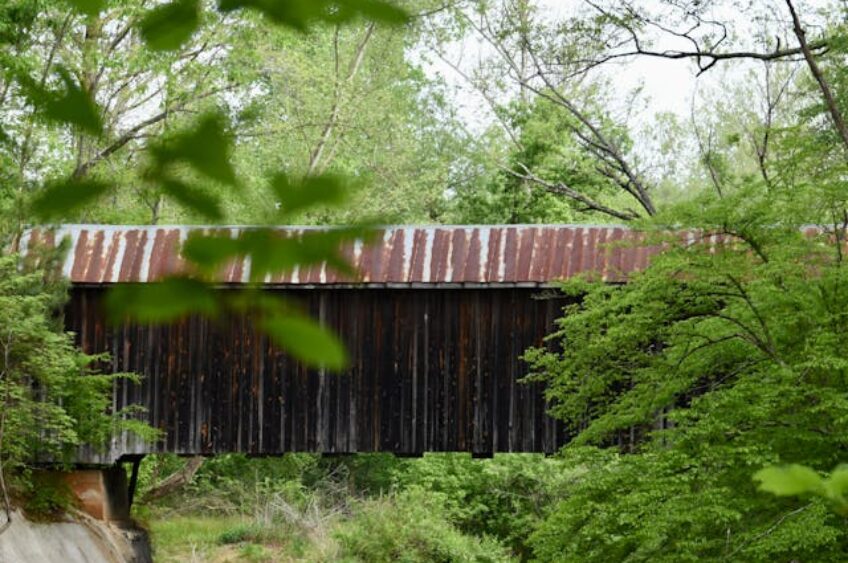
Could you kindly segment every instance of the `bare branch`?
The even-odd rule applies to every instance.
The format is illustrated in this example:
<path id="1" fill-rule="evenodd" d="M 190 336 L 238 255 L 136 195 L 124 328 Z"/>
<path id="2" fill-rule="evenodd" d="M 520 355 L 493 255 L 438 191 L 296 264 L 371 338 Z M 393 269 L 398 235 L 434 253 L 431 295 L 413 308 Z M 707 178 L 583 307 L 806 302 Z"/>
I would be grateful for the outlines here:
<path id="1" fill-rule="evenodd" d="M 814 46 L 807 43 L 806 32 L 802 26 L 800 19 L 791 0 L 785 0 L 792 17 L 794 33 L 798 39 L 800 47 L 809 68 L 815 79 L 818 84 L 835 127 L 845 146 L 848 151 L 848 129 L 843 116 L 837 105 L 831 89 L 820 68 L 813 53 Z"/>
<path id="2" fill-rule="evenodd" d="M 723 197 L 723 192 L 720 178 L 718 172 L 715 168 L 713 160 L 713 150 L 712 146 L 714 130 L 711 125 L 706 146 L 705 145 L 700 132 L 695 115 L 695 98 L 693 95 L 690 111 L 690 119 L 692 126 L 694 137 L 697 143 L 699 154 L 709 174 L 711 182 L 715 189 L 719 198 Z"/>
<path id="3" fill-rule="evenodd" d="M 812 502 L 802 506 L 783 515 L 770 527 L 760 534 L 751 538 L 742 544 L 727 556 L 727 559 L 733 559 L 733 557 L 750 544 L 763 538 L 771 534 L 788 518 L 796 515 L 806 510 L 812 506 Z"/>
<path id="4" fill-rule="evenodd" d="M 591 0 L 583 1 L 611 21 L 630 38 L 623 44 L 631 44 L 632 48 L 607 54 L 597 59 L 586 61 L 582 72 L 612 61 L 640 56 L 678 60 L 693 59 L 698 67 L 698 75 L 702 74 L 715 66 L 718 62 L 740 60 L 756 60 L 766 62 L 796 60 L 804 56 L 804 47 L 782 48 L 779 39 L 773 50 L 765 51 L 748 50 L 728 51 L 718 50 L 729 38 L 729 32 L 725 23 L 715 20 L 702 18 L 692 13 L 686 14 L 689 19 L 694 18 L 694 23 L 684 31 L 678 31 L 646 17 L 625 3 L 624 9 L 629 17 L 638 22 L 655 28 L 666 34 L 686 41 L 692 45 L 692 49 L 673 49 L 657 50 L 645 47 L 636 29 L 623 18 L 613 13 Z M 709 26 L 719 29 L 719 37 L 708 46 L 703 46 L 693 34 L 704 26 Z M 809 45 L 810 51 L 820 55 L 828 50 L 828 42 L 819 41 Z"/>
<path id="5" fill-rule="evenodd" d="M 513 127 L 500 115 L 498 103 L 484 88 L 474 87 L 490 108 L 493 114 L 514 145 L 521 151 L 523 146 Z M 470 85 L 475 86 L 474 80 L 455 63 L 440 50 L 433 48 L 433 50 L 439 58 L 460 76 L 464 81 Z"/>

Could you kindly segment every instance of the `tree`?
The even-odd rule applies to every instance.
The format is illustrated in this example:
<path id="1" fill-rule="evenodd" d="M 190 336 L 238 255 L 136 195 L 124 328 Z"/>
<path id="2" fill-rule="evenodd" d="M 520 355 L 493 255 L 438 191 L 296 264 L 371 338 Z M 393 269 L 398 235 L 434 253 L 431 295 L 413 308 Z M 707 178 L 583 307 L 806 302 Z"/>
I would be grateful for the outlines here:
<path id="1" fill-rule="evenodd" d="M 571 202 L 575 210 L 590 213 L 592 217 L 603 215 L 620 222 L 655 215 L 656 207 L 644 171 L 636 164 L 626 125 L 627 116 L 608 110 L 610 85 L 603 80 L 575 73 L 571 62 L 600 47 L 584 40 L 587 35 L 584 29 L 571 29 L 569 22 L 549 21 L 531 4 L 523 0 L 506 0 L 495 3 L 460 5 L 452 12 L 461 34 L 469 31 L 485 44 L 489 53 L 476 68 L 468 69 L 445 49 L 445 43 L 438 31 L 432 32 L 431 48 L 444 63 L 450 66 L 478 91 L 513 143 L 517 157 L 532 149 L 524 146 L 524 114 L 547 113 L 561 129 L 555 139 L 566 147 L 564 153 L 575 157 L 576 165 L 566 164 L 557 177 L 547 176 L 548 170 L 534 170 L 530 162 L 518 160 L 498 163 L 507 173 L 527 186 L 550 192 Z M 592 175 L 587 184 L 580 183 L 590 171 Z M 563 182 L 565 176 L 573 176 L 572 183 Z M 619 205 L 608 205 L 609 198 L 615 200 Z"/>
<path id="2" fill-rule="evenodd" d="M 4 96 L 17 94 L 21 111 L 4 112 L 10 120 L 3 131 L 18 128 L 23 132 L 5 136 L 20 157 L 18 174 L 6 179 L 5 191 L 18 194 L 29 181 L 40 186 L 27 209 L 33 219 L 54 220 L 83 213 L 91 203 L 111 194 L 114 199 L 119 192 L 111 180 L 93 176 L 91 169 L 123 148 L 145 127 L 165 120 L 172 112 L 169 81 L 186 82 L 174 73 L 194 62 L 205 81 L 212 55 L 202 56 L 210 42 L 203 42 L 204 25 L 234 17 L 233 12 L 254 11 L 268 21 L 304 32 L 317 22 L 343 24 L 360 17 L 387 24 L 400 24 L 409 18 L 404 10 L 380 0 L 347 0 L 339 2 L 300 2 L 287 6 L 231 1 L 213 7 L 197 0 L 180 0 L 151 7 L 136 3 L 137 12 L 108 12 L 106 2 L 72 0 L 75 9 L 58 20 L 48 17 L 41 28 L 38 12 L 24 2 L 25 12 L 17 12 L 17 4 L 3 17 L 9 21 L 23 21 L 26 29 L 5 39 L 4 60 L 46 44 L 47 56 L 37 57 L 39 76 L 25 65 L 5 73 Z M 178 276 L 153 286 L 122 286 L 111 302 L 118 316 L 131 314 L 149 321 L 166 322 L 190 312 L 212 314 L 224 308 L 261 313 L 263 327 L 280 344 L 305 361 L 338 367 L 344 363 L 344 352 L 338 340 L 304 315 L 297 313 L 285 303 L 251 291 L 236 300 L 219 299 L 207 280 L 218 265 L 235 257 L 252 256 L 254 283 L 273 271 L 325 261 L 338 270 L 349 270 L 338 250 L 341 240 L 366 236 L 362 227 L 304 234 L 296 240 L 287 240 L 262 227 L 225 242 L 219 235 L 193 237 L 184 250 L 185 259 L 194 264 L 193 275 Z M 232 161 L 234 141 L 230 117 L 221 107 L 199 107 L 200 116 L 144 143 L 145 158 L 139 176 L 153 191 L 151 211 L 156 219 L 162 194 L 195 216 L 211 222 L 224 219 L 223 202 L 243 188 Z M 272 218 L 282 222 L 318 205 L 340 201 L 345 193 L 338 178 L 312 175 L 297 177 L 279 169 L 262 184 L 275 195 L 279 210 Z M 72 140 L 76 155 L 75 165 L 53 179 L 27 178 L 25 167 L 32 159 L 32 136 L 39 121 L 20 118 L 25 114 L 59 126 L 49 131 L 59 139 Z M 144 59 L 136 69 L 115 69 L 116 91 L 104 100 L 97 98 L 99 81 L 113 70 L 108 60 L 98 58 L 100 52 L 124 46 L 140 45 L 138 55 Z M 109 132 L 109 114 L 127 117 L 147 103 L 163 104 L 161 111 L 120 133 Z M 168 56 L 171 68 L 148 88 L 134 89 L 128 101 L 121 92 L 131 87 L 134 80 L 150 78 L 149 62 Z M 80 66 L 73 70 L 56 58 L 65 41 L 78 32 Z M 89 151 L 94 141 L 106 139 L 105 147 Z M 22 217 L 11 228 L 13 237 L 20 232 Z M 215 44 L 215 48 L 226 52 L 225 45 Z M 195 40 L 201 41 L 201 47 L 192 49 Z M 210 96 L 222 89 L 211 87 Z M 103 41 L 107 28 L 112 35 Z"/>
<path id="3" fill-rule="evenodd" d="M 50 272 L 43 270 L 19 270 L 19 258 L 16 254 L 0 257 L 0 324 L 3 328 L 0 337 L 0 484 L 6 517 L 2 530 L 12 521 L 7 480 L 12 475 L 12 489 L 16 494 L 26 493 L 27 482 L 20 475 L 36 461 L 62 463 L 72 457 L 76 447 L 86 444 L 96 447 L 104 444 L 115 431 L 129 430 L 149 439 L 157 432 L 129 416 L 133 409 L 122 412 L 110 412 L 112 382 L 118 378 L 132 378 L 132 374 L 100 374 L 99 369 L 109 364 L 107 357 L 85 355 L 75 347 L 72 335 L 64 332 L 61 315 L 65 294 L 64 282 L 51 281 Z"/>
<path id="4" fill-rule="evenodd" d="M 563 352 L 537 350 L 527 355 L 538 377 L 547 382 L 554 414 L 569 423 L 576 435 L 565 456 L 589 471 L 535 537 L 534 546 L 547 557 L 560 549 L 575 560 L 616 560 L 628 553 L 635 560 L 653 560 L 810 558 L 827 559 L 845 548 L 841 525 L 821 502 L 812 501 L 799 518 L 793 517 L 801 506 L 758 494 L 751 478 L 754 469 L 775 462 L 803 463 L 820 470 L 835 467 L 844 449 L 845 392 L 842 312 L 846 306 L 841 241 L 821 230 L 816 236 L 800 231 L 815 213 L 802 194 L 767 192 L 757 185 L 700 201 L 677 220 L 702 229 L 693 244 L 668 243 L 673 247 L 645 273 L 621 287 L 581 285 L 571 289 L 585 293 L 582 303 L 568 310 L 555 337 Z"/>
<path id="5" fill-rule="evenodd" d="M 119 185 L 145 200 L 151 220 L 156 221 L 160 195 L 152 192 L 131 170 L 139 163 L 148 139 L 164 131 L 182 116 L 201 111 L 236 86 L 228 77 L 232 74 L 231 53 L 220 39 L 223 29 L 238 30 L 239 19 L 219 17 L 212 12 L 192 40 L 172 51 L 151 51 L 146 48 L 142 35 L 135 27 L 145 13 L 144 2 L 133 1 L 113 4 L 87 14 L 68 10 L 64 1 L 40 4 L 25 28 L 18 28 L 19 34 L 3 45 L 4 57 L 16 61 L 8 70 L 4 84 L 3 109 L 3 127 L 8 137 L 7 154 L 13 165 L 15 199 L 20 205 L 44 181 L 67 175 L 79 181 L 90 177 Z M 97 112 L 88 107 L 88 123 L 77 123 L 74 128 L 58 127 L 32 97 L 49 92 L 64 82 L 82 106 L 86 99 L 97 104 Z M 25 224 L 29 218 L 19 215 L 18 221 Z M 80 110 L 69 106 L 64 111 Z"/>
<path id="6" fill-rule="evenodd" d="M 846 548 L 839 468 L 826 480 L 818 476 L 844 461 L 846 394 L 843 314 L 847 286 L 844 273 L 846 188 L 838 113 L 844 99 L 842 54 L 832 43 L 827 55 L 814 55 L 813 80 L 794 78 L 789 93 L 800 112 L 775 119 L 768 95 L 761 125 L 749 129 L 757 173 L 742 174 L 716 159 L 721 153 L 702 151 L 715 189 L 659 215 L 655 226 L 691 229 L 684 236 L 659 237 L 670 248 L 643 273 L 622 287 L 574 284 L 568 290 L 584 296 L 581 303 L 570 308 L 552 339 L 560 348 L 528 352 L 536 377 L 548 383 L 554 414 L 569 423 L 576 436 L 564 457 L 587 473 L 530 540 L 540 558 L 579 560 L 671 560 L 720 559 L 760 561 L 779 559 L 840 560 Z M 775 464 L 790 464 L 756 473 L 767 490 L 803 498 L 777 498 L 760 492 L 751 477 L 758 468 Z"/>
<path id="7" fill-rule="evenodd" d="M 223 0 L 215 6 L 200 0 L 176 0 L 149 6 L 143 1 L 114 3 L 103 0 L 69 0 L 72 10 L 63 2 L 40 3 L 18 0 L 0 8 L 0 62 L 4 63 L 0 84 L 0 145 L 2 162 L 16 165 L 13 171 L 0 176 L 11 220 L 4 221 L 7 237 L 15 241 L 30 220 L 51 221 L 88 214 L 90 205 L 109 196 L 114 204 L 129 187 L 143 190 L 135 195 L 147 200 L 153 222 L 157 222 L 163 195 L 174 201 L 188 213 L 212 222 L 223 219 L 223 201 L 243 187 L 231 160 L 234 141 L 229 114 L 211 98 L 232 89 L 225 62 L 232 46 L 218 42 L 215 26 L 232 31 L 257 22 L 238 18 L 232 12 L 256 11 L 258 18 L 304 32 L 319 22 L 341 25 L 358 18 L 395 26 L 408 20 L 407 12 L 383 0 L 299 1 L 282 4 Z M 340 271 L 350 270 L 338 253 L 341 240 L 367 237 L 362 227 L 310 233 L 293 240 L 281 237 L 270 228 L 257 227 L 235 240 L 201 233 L 191 239 L 183 254 L 195 266 L 190 273 L 147 286 L 120 286 L 110 300 L 115 318 L 130 316 L 146 322 L 166 322 L 192 312 L 214 314 L 223 309 L 254 312 L 262 327 L 278 344 L 306 363 L 332 368 L 342 366 L 346 357 L 340 342 L 317 323 L 282 300 L 251 290 L 233 299 L 215 294 L 210 278 L 217 266 L 235 257 L 253 256 L 252 282 L 260 282 L 267 273 L 325 261 Z M 344 187 L 338 178 L 319 175 L 311 168 L 303 179 L 278 170 L 264 185 L 275 194 L 279 209 L 273 218 L 283 221 L 316 206 L 341 200 Z M 50 408 L 52 400 L 23 403 L 41 375 L 33 364 L 14 369 L 7 356 L 5 417 L 25 420 L 28 408 Z M 106 403 L 85 390 L 103 380 L 92 377 L 81 384 L 80 403 L 64 396 L 58 399 L 94 421 L 104 415 Z M 88 420 L 67 416 L 57 423 L 58 444 L 77 443 L 67 429 L 76 421 L 82 434 Z M 126 175 L 120 167 L 110 176 L 102 166 L 120 156 L 124 166 L 134 164 L 139 153 L 140 172 L 121 184 Z M 60 378 L 44 368 L 43 382 L 54 385 Z M 47 342 L 58 354 L 70 351 L 55 340 Z M 195 117 L 170 123 L 184 110 Z M 94 444 L 102 434 L 82 435 Z M 26 431 L 15 434 L 29 444 Z M 34 315 L 40 313 L 31 307 L 24 312 Z M 44 170 L 47 161 L 57 166 Z M 50 262 L 39 264 L 50 271 Z M 52 417 L 61 419 L 61 408 Z"/>
<path id="8" fill-rule="evenodd" d="M 266 33 L 254 46 L 261 55 L 256 72 L 260 78 L 253 87 L 261 93 L 254 96 L 245 112 L 249 117 L 236 130 L 237 140 L 234 157 L 242 176 L 252 180 L 228 211 L 236 222 L 264 222 L 274 214 L 275 197 L 261 186 L 265 176 L 281 167 L 294 176 L 327 173 L 344 176 L 352 181 L 349 205 L 316 210 L 294 220 L 300 223 L 340 224 L 379 216 L 381 222 L 431 222 L 439 219 L 446 185 L 456 176 L 451 163 L 469 150 L 462 146 L 466 138 L 443 99 L 442 87 L 426 77 L 418 65 L 411 62 L 408 52 L 418 39 L 418 24 L 400 28 L 362 22 L 346 26 L 317 29 L 307 36 L 296 36 L 280 31 Z"/>
<path id="9" fill-rule="evenodd" d="M 770 77 L 763 81 L 770 86 L 758 98 L 773 106 L 762 114 L 765 120 L 774 118 L 774 106 L 785 98 L 786 69 L 805 61 L 804 49 L 798 42 L 785 1 L 751 3 L 717 0 L 709 2 L 665 1 L 658 3 L 585 1 L 581 6 L 567 8 L 565 15 L 553 15 L 524 0 L 506 0 L 489 3 L 458 3 L 449 22 L 431 32 L 432 51 L 479 92 L 520 155 L 523 120 L 513 117 L 544 98 L 562 117 L 556 120 L 569 126 L 558 138 L 563 145 L 579 149 L 583 156 L 561 166 L 563 173 L 591 162 L 595 178 L 586 185 L 574 180 L 569 184 L 526 162 L 496 162 L 528 187 L 555 193 L 594 220 L 600 215 L 621 223 L 653 217 L 666 202 L 667 189 L 657 187 L 658 166 L 631 139 L 639 137 L 630 120 L 632 111 L 638 112 L 638 91 L 618 109 L 607 97 L 617 84 L 602 77 L 614 76 L 617 64 L 644 57 L 692 61 L 698 75 L 732 65 L 760 65 Z M 828 19 L 834 11 L 819 11 L 808 27 L 828 30 L 809 39 L 806 50 L 816 59 L 832 57 L 840 48 L 840 28 Z M 476 37 L 485 44 L 476 66 L 450 54 L 447 49 L 466 33 Z M 702 159 L 708 163 L 710 189 L 715 189 L 715 141 L 708 130 L 696 134 Z M 767 151 L 770 140 L 758 137 L 759 151 Z M 710 121 L 709 109 L 697 121 Z M 524 108 L 516 113 L 515 104 Z"/>
<path id="10" fill-rule="evenodd" d="M 485 162 L 492 171 L 480 181 L 461 186 L 457 189 L 452 202 L 461 222 L 506 223 L 570 222 L 578 219 L 601 222 L 630 220 L 631 215 L 616 210 L 628 205 L 610 185 L 608 178 L 598 173 L 595 161 L 571 135 L 574 120 L 560 112 L 555 104 L 542 97 L 514 104 L 508 125 L 513 128 L 516 141 L 514 146 L 498 147 L 501 153 L 493 158 L 500 162 L 497 167 Z M 490 138 L 504 141 L 493 128 L 490 132 Z M 622 139 L 626 138 L 626 132 L 618 132 Z M 580 186 L 580 192 L 574 191 L 573 186 Z"/>

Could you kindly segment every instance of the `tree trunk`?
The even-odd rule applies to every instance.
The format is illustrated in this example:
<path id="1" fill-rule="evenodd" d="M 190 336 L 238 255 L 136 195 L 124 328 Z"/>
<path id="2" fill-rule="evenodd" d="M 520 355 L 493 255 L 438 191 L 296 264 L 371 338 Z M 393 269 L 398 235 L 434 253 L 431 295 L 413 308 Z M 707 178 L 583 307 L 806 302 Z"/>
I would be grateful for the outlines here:
<path id="1" fill-rule="evenodd" d="M 205 461 L 205 458 L 201 456 L 195 456 L 190 459 L 183 468 L 169 476 L 160 483 L 146 492 L 142 500 L 147 502 L 167 496 L 177 491 L 189 483 Z"/>

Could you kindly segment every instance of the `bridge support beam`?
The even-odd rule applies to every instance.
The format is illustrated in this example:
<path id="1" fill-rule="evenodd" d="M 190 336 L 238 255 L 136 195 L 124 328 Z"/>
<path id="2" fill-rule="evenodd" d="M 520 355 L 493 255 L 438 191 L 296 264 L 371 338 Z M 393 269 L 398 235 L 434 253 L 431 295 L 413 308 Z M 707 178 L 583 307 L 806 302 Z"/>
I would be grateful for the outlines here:
<path id="1" fill-rule="evenodd" d="M 129 460 L 131 464 L 131 474 L 128 487 L 128 504 L 130 509 L 131 509 L 134 499 L 137 487 L 140 463 L 145 456 L 141 455 L 139 456 L 134 456 Z"/>
<path id="2" fill-rule="evenodd" d="M 130 506 L 129 489 L 126 473 L 121 465 L 117 464 L 107 468 L 77 469 L 63 473 L 62 477 L 70 489 L 82 510 L 94 518 L 102 521 L 126 522 L 130 521 Z"/>

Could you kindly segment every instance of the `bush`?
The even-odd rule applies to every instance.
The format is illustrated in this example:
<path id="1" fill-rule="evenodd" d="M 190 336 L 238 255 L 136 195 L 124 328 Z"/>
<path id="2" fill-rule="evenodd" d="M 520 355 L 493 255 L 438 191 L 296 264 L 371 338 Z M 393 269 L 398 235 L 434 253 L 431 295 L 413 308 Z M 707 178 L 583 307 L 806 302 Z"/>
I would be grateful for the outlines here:
<path id="1" fill-rule="evenodd" d="M 191 514 L 201 510 L 204 514 L 251 515 L 262 510 L 268 498 L 279 492 L 290 502 L 297 504 L 304 502 L 307 495 L 303 485 L 305 475 L 315 471 L 319 456 L 308 454 L 287 454 L 280 457 L 250 458 L 242 454 L 226 454 L 206 459 L 191 482 L 181 490 L 155 502 L 156 510 L 179 514 Z M 169 454 L 147 456 L 143 461 L 140 469 L 139 482 L 140 498 L 162 479 L 179 470 L 186 462 L 177 456 Z"/>
<path id="2" fill-rule="evenodd" d="M 498 455 L 488 460 L 472 459 L 468 454 L 434 454 L 415 460 L 410 460 L 395 478 L 399 488 L 417 487 L 442 496 L 448 517 L 462 532 L 477 536 L 493 536 L 509 547 L 515 555 L 527 560 L 531 552 L 525 541 L 563 494 L 573 475 L 560 460 L 533 454 L 512 454 Z"/>
<path id="3" fill-rule="evenodd" d="M 507 550 L 495 540 L 490 538 L 477 538 L 464 534 L 450 523 L 444 495 L 426 491 L 418 487 L 412 487 L 395 495 L 361 502 L 350 519 L 339 526 L 334 535 L 338 541 L 342 560 L 377 562 L 399 561 L 408 563 L 425 562 L 493 562 L 510 560 Z"/>
<path id="4" fill-rule="evenodd" d="M 67 484 L 58 473 L 46 471 L 33 471 L 22 483 L 23 508 L 28 519 L 32 521 L 50 521 L 63 517 L 66 511 L 74 505 L 75 497 Z"/>
<path id="5" fill-rule="evenodd" d="M 86 355 L 74 345 L 73 335 L 64 331 L 61 313 L 67 298 L 64 283 L 50 280 L 54 256 L 44 256 L 44 270 L 24 268 L 18 255 L 0 255 L 0 386 L 0 457 L 3 461 L 3 475 L 14 495 L 34 497 L 27 502 L 37 512 L 49 513 L 59 510 L 65 502 L 45 488 L 30 480 L 34 474 L 26 469 L 35 461 L 71 462 L 78 446 L 85 444 L 101 448 L 114 433 L 123 429 L 135 432 L 145 439 L 153 439 L 158 433 L 135 418 L 136 410 L 112 411 L 111 391 L 115 378 L 138 379 L 133 374 L 101 374 L 97 369 L 108 368 L 109 358 L 105 355 Z"/>
<path id="6" fill-rule="evenodd" d="M 222 544 L 235 544 L 254 539 L 256 534 L 252 527 L 247 525 L 240 525 L 229 529 L 220 534 L 217 541 Z"/>

